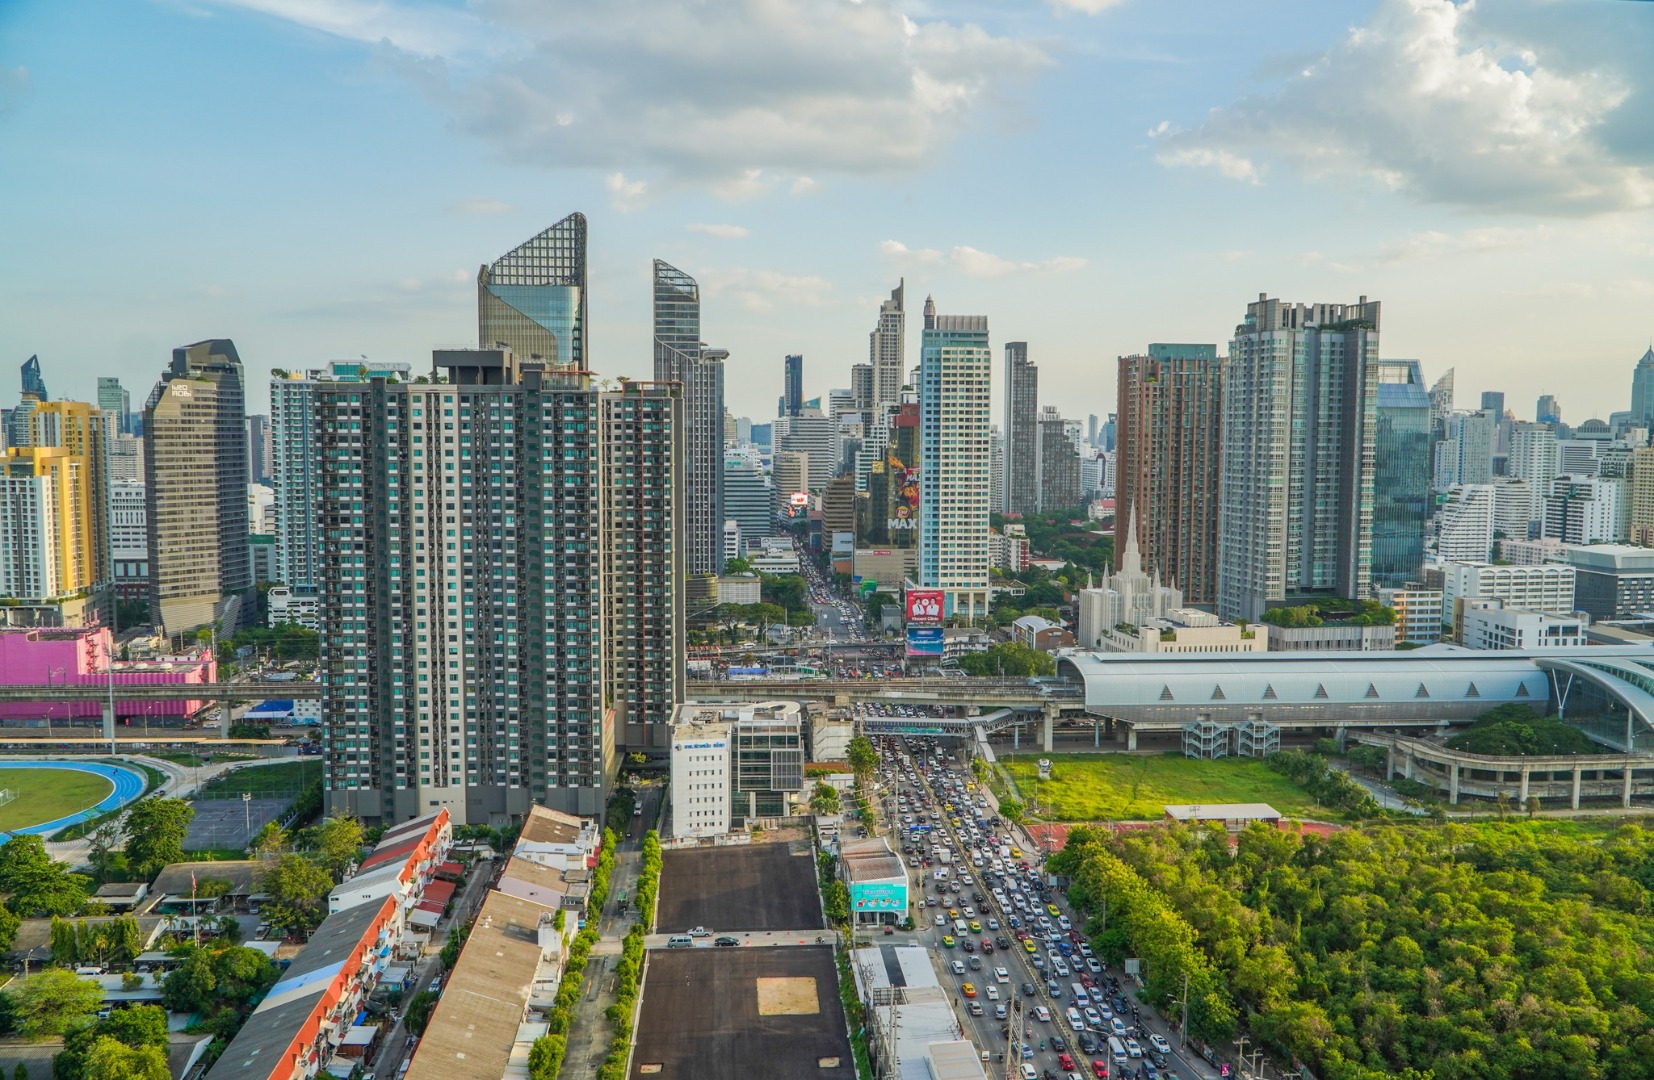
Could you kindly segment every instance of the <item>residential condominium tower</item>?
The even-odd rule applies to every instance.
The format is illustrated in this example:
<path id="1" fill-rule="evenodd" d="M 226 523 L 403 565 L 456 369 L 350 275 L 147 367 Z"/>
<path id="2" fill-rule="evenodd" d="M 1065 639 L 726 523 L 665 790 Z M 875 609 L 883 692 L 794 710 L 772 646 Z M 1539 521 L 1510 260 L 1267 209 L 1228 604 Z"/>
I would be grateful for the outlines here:
<path id="1" fill-rule="evenodd" d="M 1145 355 L 1119 357 L 1118 366 L 1114 493 L 1117 523 L 1127 522 L 1148 572 L 1180 590 L 1186 603 L 1203 606 L 1215 604 L 1217 592 L 1218 498 L 1221 452 L 1222 363 L 1215 345 L 1154 343 Z M 1115 570 L 1123 570 L 1126 544 L 1118 539 L 1115 545 Z"/>
<path id="2" fill-rule="evenodd" d="M 435 352 L 436 382 L 323 382 L 315 390 L 320 482 L 323 716 L 327 754 L 325 811 L 385 825 L 446 808 L 457 822 L 499 824 L 537 804 L 586 815 L 601 813 L 616 741 L 604 703 L 600 403 L 588 373 L 518 359 L 505 348 Z"/>
<path id="3" fill-rule="evenodd" d="M 108 539 L 108 485 L 105 463 L 106 426 L 98 409 L 84 402 L 40 401 L 30 414 L 31 436 L 27 444 L 0 451 L 0 596 L 6 597 L 8 606 L 0 607 L 0 625 L 83 626 L 105 623 L 112 608 L 108 591 L 112 575 Z"/>
<path id="4" fill-rule="evenodd" d="M 1375 588 L 1398 588 L 1419 580 L 1424 558 L 1424 537 L 1431 508 L 1431 432 L 1429 396 L 1418 360 L 1382 360 L 1378 361 L 1377 430 L 1375 441 L 1372 577 Z"/>
<path id="5" fill-rule="evenodd" d="M 587 221 L 583 214 L 574 212 L 479 270 L 477 282 L 479 345 L 484 348 L 506 348 L 525 361 L 538 359 L 555 366 L 586 370 L 585 331 L 587 312 Z"/>
<path id="6" fill-rule="evenodd" d="M 317 391 L 322 384 L 337 382 L 363 382 L 375 377 L 409 382 L 413 366 L 407 362 L 331 361 L 327 367 L 304 372 L 274 371 L 270 382 L 271 414 L 271 484 L 274 494 L 276 580 L 300 592 L 314 591 L 320 583 L 318 561 L 320 546 L 320 468 L 317 420 Z"/>
<path id="7" fill-rule="evenodd" d="M 971 618 L 986 614 L 989 596 L 990 387 L 992 358 L 986 316 L 936 315 L 933 301 L 927 298 L 920 367 L 920 585 L 946 592 L 946 614 Z"/>
<path id="8" fill-rule="evenodd" d="M 1022 514 L 1038 511 L 1040 501 L 1038 383 L 1038 368 L 1028 359 L 1027 342 L 1007 342 L 1004 347 L 1005 367 L 1005 438 L 1003 503 L 1003 513 Z"/>
<path id="9" fill-rule="evenodd" d="M 1054 407 L 1048 406 L 1041 412 L 1037 427 L 1037 442 L 1038 510 L 1045 514 L 1078 507 L 1081 501 L 1080 462 L 1078 440 L 1074 438 L 1069 425 Z"/>
<path id="10" fill-rule="evenodd" d="M 686 517 L 684 541 L 689 574 L 720 573 L 724 564 L 721 557 L 723 522 L 722 420 L 724 412 L 724 364 L 728 351 L 704 348 L 701 338 L 699 288 L 694 278 L 658 258 L 653 265 L 654 381 L 682 383 L 684 410 L 684 467 L 681 474 Z"/>
<path id="11" fill-rule="evenodd" d="M 900 404 L 902 387 L 905 379 L 905 279 L 900 279 L 898 285 L 891 293 L 889 298 L 881 303 L 876 327 L 870 333 L 869 360 L 873 370 L 873 404 L 876 412 Z"/>
<path id="12" fill-rule="evenodd" d="M 1256 621 L 1268 607 L 1319 596 L 1367 597 L 1370 592 L 1380 304 L 1362 297 L 1356 304 L 1290 304 L 1261 294 L 1237 329 L 1223 371 L 1222 465 L 1220 489 L 1218 614 L 1225 619 Z"/>
<path id="13" fill-rule="evenodd" d="M 791 354 L 784 357 L 784 390 L 781 416 L 794 417 L 800 415 L 803 405 L 803 367 L 804 359 L 801 354 Z"/>
<path id="14" fill-rule="evenodd" d="M 684 489 L 678 475 L 685 457 L 681 386 L 677 384 L 623 381 L 619 390 L 601 394 L 603 504 L 602 508 L 603 642 L 606 697 L 615 713 L 615 737 L 621 751 L 650 753 L 664 760 L 669 754 L 671 721 L 682 694 L 685 671 L 685 555 L 683 547 Z"/>
<path id="15" fill-rule="evenodd" d="M 165 634 L 176 635 L 216 623 L 220 633 L 230 634 L 254 621 L 256 606 L 249 540 L 247 435 L 244 408 L 244 371 L 232 341 L 212 338 L 173 350 L 172 363 L 152 392 L 144 409 L 144 460 L 150 559 L 150 618 Z"/>

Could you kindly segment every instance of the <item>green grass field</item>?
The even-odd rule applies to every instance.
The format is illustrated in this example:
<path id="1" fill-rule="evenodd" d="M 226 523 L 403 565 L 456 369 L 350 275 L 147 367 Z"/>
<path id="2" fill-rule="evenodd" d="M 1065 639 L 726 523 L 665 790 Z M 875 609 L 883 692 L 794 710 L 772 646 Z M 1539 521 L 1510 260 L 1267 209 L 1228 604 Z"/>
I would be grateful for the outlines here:
<path id="1" fill-rule="evenodd" d="M 1173 753 L 1156 755 L 1119 754 L 1051 755 L 1053 766 L 1051 781 L 1037 782 L 1037 755 L 1010 756 L 1000 759 L 1028 800 L 1039 799 L 1041 819 L 1064 822 L 1162 819 L 1164 805 L 1265 802 L 1288 817 L 1335 818 L 1340 815 L 1318 807 L 1305 791 L 1258 760 L 1238 758 L 1199 760 Z"/>
<path id="2" fill-rule="evenodd" d="M 16 792 L 18 797 L 0 807 L 0 832 L 36 825 L 85 810 L 109 795 L 112 790 L 112 782 L 99 775 L 67 769 L 16 769 L 0 768 L 0 788 Z"/>
<path id="3" fill-rule="evenodd" d="M 312 757 L 301 761 L 287 761 L 271 765 L 251 766 L 231 771 L 214 780 L 206 789 L 214 794 L 224 793 L 229 794 L 251 793 L 256 797 L 281 794 L 296 795 L 308 784 L 322 776 L 322 762 L 320 757 Z"/>

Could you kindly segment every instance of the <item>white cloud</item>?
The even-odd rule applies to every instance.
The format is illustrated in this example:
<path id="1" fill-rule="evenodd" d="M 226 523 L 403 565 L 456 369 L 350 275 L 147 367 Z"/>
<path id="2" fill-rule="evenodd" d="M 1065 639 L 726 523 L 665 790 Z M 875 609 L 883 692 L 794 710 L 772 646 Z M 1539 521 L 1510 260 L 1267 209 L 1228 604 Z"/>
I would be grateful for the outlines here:
<path id="1" fill-rule="evenodd" d="M 605 188 L 610 194 L 612 206 L 623 211 L 630 211 L 640 205 L 647 190 L 646 181 L 629 179 L 623 172 L 615 172 L 605 176 Z"/>
<path id="2" fill-rule="evenodd" d="M 790 275 L 775 271 L 736 268 L 728 270 L 700 270 L 696 275 L 705 297 L 729 296 L 750 312 L 764 314 L 790 307 L 828 307 L 835 303 L 830 282 L 818 275 Z"/>
<path id="3" fill-rule="evenodd" d="M 886 240 L 880 244 L 881 253 L 889 260 L 909 264 L 934 265 L 946 263 L 968 276 L 980 278 L 995 278 L 1017 273 L 1053 273 L 1081 269 L 1088 261 L 1081 257 L 1060 256 L 1041 261 L 1015 261 L 965 245 L 956 246 L 945 255 L 936 249 L 911 249 L 900 241 Z"/>
<path id="4" fill-rule="evenodd" d="M 1074 12 L 1089 15 L 1097 15 L 1126 1 L 1124 0 L 1048 0 L 1049 6 L 1059 13 Z"/>
<path id="5" fill-rule="evenodd" d="M 689 5 L 673 0 L 615 0 L 583 5 L 526 0 L 482 0 L 461 11 L 389 0 L 212 0 L 217 4 L 262 12 L 322 32 L 382 46 L 382 59 L 446 110 L 461 130 L 492 145 L 509 160 L 551 167 L 587 167 L 645 173 L 667 189 L 684 184 L 718 185 L 735 198 L 786 188 L 799 195 L 824 174 L 901 173 L 924 167 L 985 111 L 1008 109 L 1017 89 L 1052 62 L 1039 45 L 941 19 L 908 20 L 891 0 L 850 4 L 807 0 L 737 0 Z"/>
<path id="6" fill-rule="evenodd" d="M 1548 5 L 1536 0 L 1514 0 L 1480 9 L 1475 0 L 1383 0 L 1370 18 L 1273 92 L 1214 110 L 1197 130 L 1163 135 L 1160 162 L 1214 168 L 1229 177 L 1256 183 L 1261 173 L 1256 159 L 1279 159 L 1312 178 L 1360 178 L 1424 201 L 1480 210 L 1576 215 L 1654 206 L 1654 142 L 1640 93 L 1654 92 L 1645 52 L 1654 45 L 1654 24 L 1628 16 L 1630 5 Z"/>
<path id="7" fill-rule="evenodd" d="M 750 236 L 750 230 L 743 226 L 728 224 L 706 224 L 696 223 L 685 226 L 688 231 L 699 233 L 719 238 L 730 239 L 741 239 Z"/>
<path id="8" fill-rule="evenodd" d="M 1545 239 L 1553 231 L 1543 226 L 1528 229 L 1497 226 L 1472 229 L 1457 233 L 1428 230 L 1410 233 L 1402 240 L 1382 245 L 1379 255 L 1384 261 L 1394 263 L 1433 261 L 1449 256 L 1484 253 L 1522 247 L 1529 247 Z"/>
<path id="9" fill-rule="evenodd" d="M 798 176 L 793 181 L 790 187 L 790 193 L 795 196 L 806 195 L 819 186 L 817 181 L 808 176 Z"/>
<path id="10" fill-rule="evenodd" d="M 512 205 L 496 198 L 481 196 L 474 196 L 458 200 L 450 208 L 451 212 L 464 216 L 483 216 L 507 213 L 515 209 Z"/>

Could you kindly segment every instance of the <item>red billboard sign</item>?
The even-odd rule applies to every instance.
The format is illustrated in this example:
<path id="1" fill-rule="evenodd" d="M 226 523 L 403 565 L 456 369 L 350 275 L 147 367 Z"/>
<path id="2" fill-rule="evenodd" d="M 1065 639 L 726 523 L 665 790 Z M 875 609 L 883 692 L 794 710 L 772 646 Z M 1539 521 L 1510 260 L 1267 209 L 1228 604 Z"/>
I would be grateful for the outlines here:
<path id="1" fill-rule="evenodd" d="M 941 590 L 916 589 L 906 592 L 906 624 L 911 625 L 940 625 L 943 618 L 945 596 Z"/>

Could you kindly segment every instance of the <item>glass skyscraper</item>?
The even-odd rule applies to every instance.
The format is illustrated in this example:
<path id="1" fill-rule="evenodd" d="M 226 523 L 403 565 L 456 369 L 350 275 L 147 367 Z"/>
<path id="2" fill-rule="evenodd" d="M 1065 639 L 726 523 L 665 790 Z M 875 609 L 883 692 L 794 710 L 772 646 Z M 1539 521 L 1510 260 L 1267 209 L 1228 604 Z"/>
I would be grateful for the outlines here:
<path id="1" fill-rule="evenodd" d="M 654 263 L 654 381 L 682 383 L 684 390 L 684 414 L 687 467 L 684 471 L 686 524 L 685 546 L 689 573 L 717 573 L 722 570 L 723 474 L 724 362 L 726 350 L 705 348 L 701 339 L 699 289 L 694 278 L 658 258 Z"/>
<path id="2" fill-rule="evenodd" d="M 1418 360 L 1380 360 L 1378 364 L 1377 429 L 1375 445 L 1372 577 L 1374 588 L 1398 588 L 1418 579 L 1424 559 L 1424 534 L 1431 507 L 1431 428 L 1430 399 Z"/>
<path id="3" fill-rule="evenodd" d="M 540 361 L 559 367 L 585 371 L 587 364 L 584 347 L 587 286 L 587 222 L 583 213 L 569 215 L 481 269 L 478 276 L 479 345 L 483 348 L 509 348 L 519 359 Z"/>

